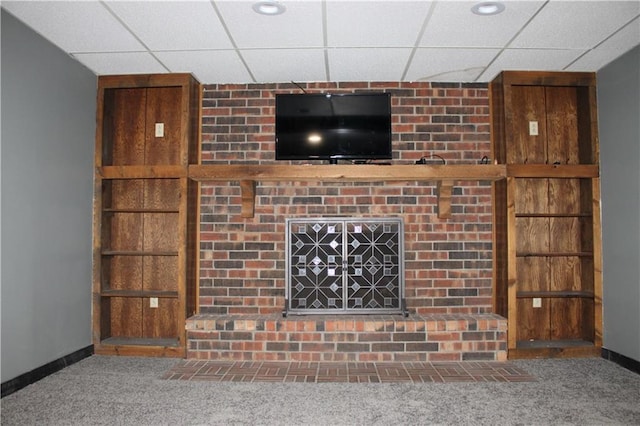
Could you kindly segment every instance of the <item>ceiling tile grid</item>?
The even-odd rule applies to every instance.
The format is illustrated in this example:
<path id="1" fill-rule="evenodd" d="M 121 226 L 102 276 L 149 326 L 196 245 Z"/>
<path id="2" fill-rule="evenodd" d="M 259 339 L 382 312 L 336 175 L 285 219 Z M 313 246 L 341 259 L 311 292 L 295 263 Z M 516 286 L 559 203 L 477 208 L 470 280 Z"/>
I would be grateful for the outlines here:
<path id="1" fill-rule="evenodd" d="M 281 0 L 286 9 L 281 15 L 268 16 L 257 14 L 252 7 L 257 0 L 147 0 L 141 1 L 87 0 L 83 1 L 2 1 L 1 7 L 99 75 L 109 74 L 191 72 L 203 83 L 264 83 L 298 81 L 440 81 L 487 82 L 504 69 L 595 71 L 640 44 L 640 0 L 606 1 L 537 0 L 505 0 L 503 13 L 480 17 L 470 11 L 477 1 L 437 0 L 428 1 L 380 0 Z"/>

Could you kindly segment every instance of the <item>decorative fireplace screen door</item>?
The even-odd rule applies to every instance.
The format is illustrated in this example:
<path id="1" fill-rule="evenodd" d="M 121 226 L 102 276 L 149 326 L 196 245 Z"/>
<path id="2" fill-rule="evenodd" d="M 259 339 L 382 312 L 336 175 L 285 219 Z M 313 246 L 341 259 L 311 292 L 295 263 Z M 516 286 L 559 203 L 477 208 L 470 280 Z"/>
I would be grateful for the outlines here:
<path id="1" fill-rule="evenodd" d="M 404 264 L 403 223 L 401 218 L 317 218 L 313 219 L 287 219 L 286 250 L 286 300 L 283 315 L 290 313 L 310 314 L 345 313 L 406 313 L 404 302 Z"/>

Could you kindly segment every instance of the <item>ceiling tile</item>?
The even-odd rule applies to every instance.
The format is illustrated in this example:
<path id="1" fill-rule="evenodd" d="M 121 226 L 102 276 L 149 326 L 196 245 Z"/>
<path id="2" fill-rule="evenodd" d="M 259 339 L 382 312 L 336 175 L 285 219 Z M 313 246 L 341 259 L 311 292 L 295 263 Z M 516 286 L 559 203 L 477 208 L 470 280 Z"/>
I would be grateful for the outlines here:
<path id="1" fill-rule="evenodd" d="M 566 69 L 570 71 L 588 71 L 597 70 L 608 64 L 630 50 L 640 42 L 640 18 L 636 18 L 626 26 L 594 49 L 588 52 Z"/>
<path id="2" fill-rule="evenodd" d="M 472 6 L 479 2 L 454 1 L 452 2 L 438 2 L 421 40 L 420 46 L 425 47 L 504 47 L 545 2 L 542 1 L 507 2 L 504 12 L 496 15 L 482 16 L 471 13 Z"/>
<path id="3" fill-rule="evenodd" d="M 531 23 L 518 36 L 509 47 L 538 48 L 590 49 L 614 33 L 640 12 L 640 1 L 550 1 L 545 6 Z"/>
<path id="4" fill-rule="evenodd" d="M 263 48 L 320 47 L 324 46 L 322 24 L 322 9 L 320 1 L 306 1 L 286 2 L 286 12 L 280 15 L 270 16 L 261 15 L 253 11 L 252 6 L 255 1 L 218 1 L 216 4 L 225 23 L 238 48 Z"/>
<path id="5" fill-rule="evenodd" d="M 328 1 L 327 6 L 327 46 L 332 47 L 411 47 L 415 45 L 419 34 L 429 10 L 431 2 L 425 1 L 374 1 L 370 2 L 354 1 Z"/>
<path id="6" fill-rule="evenodd" d="M 400 81 L 410 55 L 412 49 L 408 48 L 342 48 L 338 49 L 328 49 L 330 81 Z"/>
<path id="7" fill-rule="evenodd" d="M 186 72 L 193 73 L 200 82 L 204 84 L 215 83 L 243 83 L 250 82 L 251 78 L 246 68 L 235 51 L 231 50 L 214 51 L 189 51 L 167 52 L 157 52 L 155 53 L 159 60 L 172 72 Z"/>
<path id="8" fill-rule="evenodd" d="M 502 0 L 507 10 L 496 16 L 475 16 L 470 10 L 475 0 L 281 0 L 287 9 L 283 15 L 265 16 L 253 12 L 254 0 L 118 0 L 3 1 L 0 6 L 57 46 L 100 74 L 191 72 L 207 83 L 228 83 L 306 81 L 380 81 L 384 80 L 487 81 L 503 69 L 596 71 L 640 43 L 640 0 L 616 1 Z"/>
<path id="9" fill-rule="evenodd" d="M 172 1 L 123 1 L 109 1 L 107 5 L 140 39 L 150 50 L 186 50 L 232 48 L 232 45 L 211 3 L 207 0 L 182 2 Z"/>
<path id="10" fill-rule="evenodd" d="M 327 78 L 325 70 L 324 49 L 258 49 L 256 50 L 244 50 L 240 52 L 244 58 L 257 82 L 287 82 L 294 81 L 298 82 L 319 81 L 326 81 Z"/>
<path id="11" fill-rule="evenodd" d="M 161 65 L 152 55 L 146 52 L 117 52 L 115 53 L 78 53 L 73 55 L 77 60 L 86 66 L 98 75 L 125 74 L 154 73 L 166 73 L 168 70 Z"/>
<path id="12" fill-rule="evenodd" d="M 68 52 L 95 52 L 106 51 L 115 52 L 144 50 L 144 48 L 126 28 L 121 25 L 100 2 L 49 2 L 43 1 L 37 2 L 3 1 L 1 6 L 27 25 L 33 28 L 44 37 L 62 49 Z"/>
<path id="13" fill-rule="evenodd" d="M 571 63 L 585 51 L 579 50 L 549 49 L 506 49 L 498 57 L 487 69 L 480 77 L 480 81 L 490 81 L 500 72 L 504 70 L 536 70 L 543 71 L 562 70 Z"/>
<path id="14" fill-rule="evenodd" d="M 421 80 L 428 81 L 473 82 L 482 72 L 487 64 L 499 53 L 499 49 L 447 49 L 419 48 L 416 51 L 412 61 L 408 69 L 405 79 L 409 81 L 417 81 Z"/>

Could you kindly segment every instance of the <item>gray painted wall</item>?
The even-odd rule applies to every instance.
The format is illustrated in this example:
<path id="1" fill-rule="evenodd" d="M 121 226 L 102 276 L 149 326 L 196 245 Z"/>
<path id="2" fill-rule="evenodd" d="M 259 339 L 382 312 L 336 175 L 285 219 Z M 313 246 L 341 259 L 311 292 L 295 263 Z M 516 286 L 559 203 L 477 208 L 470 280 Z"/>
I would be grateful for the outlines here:
<path id="1" fill-rule="evenodd" d="M 1 377 L 4 382 L 74 352 L 91 344 L 92 186 L 97 78 L 94 74 L 49 43 L 2 9 L 1 18 L 1 149 L 1 245 Z"/>
<path id="2" fill-rule="evenodd" d="M 636 47 L 598 72 L 598 102 L 600 137 L 603 246 L 603 273 L 604 347 L 633 359 L 640 361 L 640 47 Z"/>

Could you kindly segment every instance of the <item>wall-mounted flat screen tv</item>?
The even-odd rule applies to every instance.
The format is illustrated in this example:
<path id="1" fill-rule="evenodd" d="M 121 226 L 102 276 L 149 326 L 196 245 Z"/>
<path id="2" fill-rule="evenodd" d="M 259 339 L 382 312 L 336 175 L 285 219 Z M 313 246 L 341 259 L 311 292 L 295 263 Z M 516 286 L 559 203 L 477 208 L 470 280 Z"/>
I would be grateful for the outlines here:
<path id="1" fill-rule="evenodd" d="M 370 93 L 332 94 L 276 94 L 276 118 L 275 122 L 276 144 L 276 160 L 327 160 L 334 165 L 339 160 L 365 161 L 392 158 L 391 113 L 391 97 L 389 93 Z"/>

